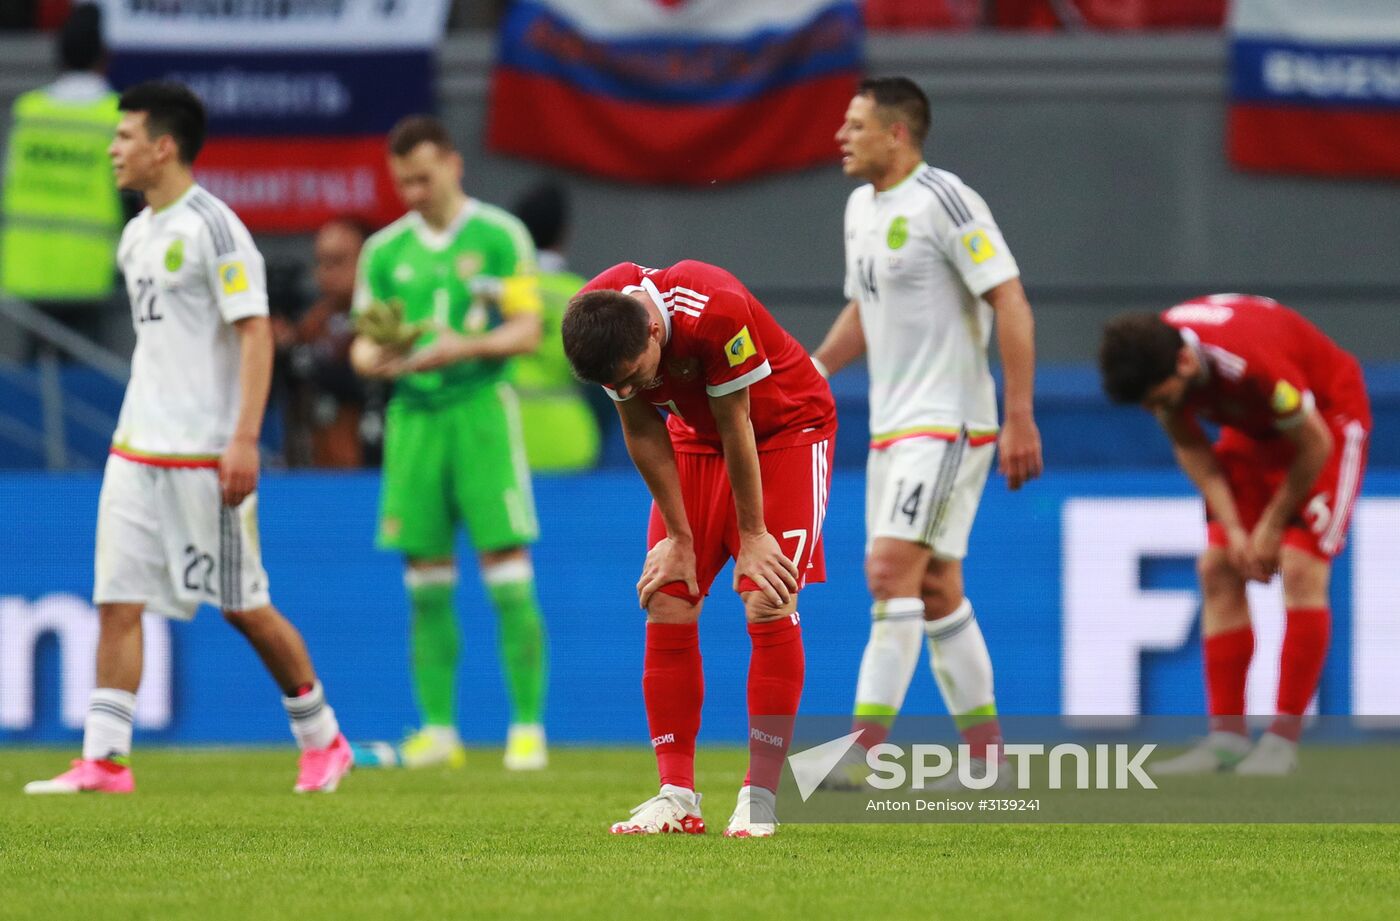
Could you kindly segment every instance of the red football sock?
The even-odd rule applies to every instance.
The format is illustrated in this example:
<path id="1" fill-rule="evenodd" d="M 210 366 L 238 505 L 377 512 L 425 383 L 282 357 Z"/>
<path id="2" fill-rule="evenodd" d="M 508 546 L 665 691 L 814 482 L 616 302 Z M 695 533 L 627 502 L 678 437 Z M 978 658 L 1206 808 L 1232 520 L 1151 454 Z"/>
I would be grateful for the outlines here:
<path id="1" fill-rule="evenodd" d="M 1288 609 L 1281 657 L 1276 717 L 1269 731 L 1296 742 L 1301 734 L 1302 717 L 1317 688 L 1325 660 L 1330 632 L 1330 612 L 1328 608 Z"/>
<path id="2" fill-rule="evenodd" d="M 700 725 L 704 691 L 704 685 L 697 624 L 675 624 L 649 623 L 646 628 L 646 644 L 643 675 L 643 690 L 652 742 L 656 755 L 661 783 L 694 790 L 695 741 Z"/>
<path id="3" fill-rule="evenodd" d="M 852 731 L 861 731 L 861 736 L 856 742 L 867 750 L 883 742 L 887 739 L 892 727 L 892 723 L 887 723 L 872 717 L 856 717 L 852 723 Z"/>
<path id="4" fill-rule="evenodd" d="M 805 669 L 801 629 L 795 615 L 748 625 L 752 648 L 747 687 L 747 697 L 750 725 L 750 765 L 744 784 L 762 787 L 776 792 L 786 752 L 789 746 L 803 686 Z"/>
<path id="5" fill-rule="evenodd" d="M 1204 668 L 1211 730 L 1247 735 L 1245 716 L 1245 693 L 1247 673 L 1254 649 L 1254 634 L 1251 624 L 1236 629 L 1203 638 Z"/>

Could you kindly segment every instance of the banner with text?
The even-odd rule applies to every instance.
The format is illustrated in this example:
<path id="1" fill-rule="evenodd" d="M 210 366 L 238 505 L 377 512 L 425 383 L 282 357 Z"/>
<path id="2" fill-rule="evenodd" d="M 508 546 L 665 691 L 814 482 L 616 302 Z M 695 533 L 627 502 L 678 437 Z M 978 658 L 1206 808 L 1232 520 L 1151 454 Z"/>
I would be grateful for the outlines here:
<path id="1" fill-rule="evenodd" d="M 118 89 L 149 79 L 175 80 L 190 86 L 208 107 L 209 140 L 195 167 L 198 180 L 234 208 L 253 231 L 294 232 L 313 230 L 330 217 L 349 213 L 381 225 L 401 212 L 385 166 L 384 136 L 401 116 L 435 109 L 435 47 L 445 28 L 449 0 L 289 0 L 279 3 L 240 2 L 208 3 L 197 0 L 106 0 L 104 25 L 113 55 L 109 74 Z"/>
<path id="2" fill-rule="evenodd" d="M 1328 4 L 1307 0 L 1237 0 L 1231 6 L 1231 101 L 1229 117 L 1229 154 L 1234 163 L 1248 169 L 1344 176 L 1400 177 L 1400 21 L 1395 0 L 1337 0 Z"/>

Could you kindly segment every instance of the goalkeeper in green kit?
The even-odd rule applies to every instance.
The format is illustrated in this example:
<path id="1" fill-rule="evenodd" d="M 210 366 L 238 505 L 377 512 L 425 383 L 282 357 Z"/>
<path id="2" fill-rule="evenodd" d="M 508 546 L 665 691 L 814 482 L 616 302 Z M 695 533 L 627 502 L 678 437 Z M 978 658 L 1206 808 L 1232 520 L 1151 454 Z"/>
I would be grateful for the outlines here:
<path id="1" fill-rule="evenodd" d="M 505 211 L 464 195 L 462 159 L 440 121 L 423 115 L 402 119 L 389 136 L 389 167 L 408 214 L 368 239 L 361 257 L 354 308 L 357 333 L 350 360 L 361 375 L 395 381 L 394 395 L 387 409 L 378 546 L 402 552 L 406 559 L 405 582 L 411 606 L 411 661 L 422 726 L 399 747 L 398 758 L 406 766 L 461 765 L 465 759 L 454 712 L 456 673 L 460 643 L 454 598 L 458 575 L 454 555 L 455 526 L 464 525 L 479 558 L 483 579 L 499 619 L 502 661 L 513 709 L 504 760 L 507 769 L 543 769 L 547 756 L 542 718 L 546 677 L 544 631 L 536 597 L 529 547 L 538 531 L 516 397 L 507 380 L 507 360 L 536 349 L 542 332 L 534 247 L 524 225 Z"/>

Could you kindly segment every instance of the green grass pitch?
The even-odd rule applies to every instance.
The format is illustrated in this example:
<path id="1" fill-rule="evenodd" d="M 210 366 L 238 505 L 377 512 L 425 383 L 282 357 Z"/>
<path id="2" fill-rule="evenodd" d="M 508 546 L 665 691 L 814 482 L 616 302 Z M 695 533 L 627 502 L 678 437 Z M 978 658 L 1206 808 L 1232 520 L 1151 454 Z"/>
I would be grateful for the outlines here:
<path id="1" fill-rule="evenodd" d="M 71 752 L 0 749 L 0 918 L 374 919 L 441 918 L 597 918 L 924 919 L 1007 917 L 1293 918 L 1392 918 L 1400 897 L 1400 825 L 785 825 L 773 840 L 733 841 L 720 836 L 742 773 L 742 750 L 702 750 L 699 777 L 710 834 L 618 839 L 605 830 L 654 789 L 654 765 L 648 750 L 555 748 L 551 770 L 530 776 L 503 772 L 497 751 L 478 750 L 463 771 L 357 771 L 332 796 L 298 797 L 291 793 L 295 759 L 292 750 L 142 750 L 136 755 L 138 793 L 131 797 L 24 797 L 22 782 L 59 772 Z"/>

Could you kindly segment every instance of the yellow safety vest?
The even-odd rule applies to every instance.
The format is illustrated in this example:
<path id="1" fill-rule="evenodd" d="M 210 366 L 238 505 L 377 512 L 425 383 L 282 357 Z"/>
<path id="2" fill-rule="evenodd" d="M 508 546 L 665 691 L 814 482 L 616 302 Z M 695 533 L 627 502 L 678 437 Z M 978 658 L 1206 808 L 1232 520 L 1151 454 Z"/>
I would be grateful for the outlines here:
<path id="1" fill-rule="evenodd" d="M 93 101 L 80 103 L 53 99 L 43 88 L 21 95 L 14 105 L 2 200 L 3 228 L 0 232 L 0 291 L 22 299 L 48 301 L 105 299 L 114 285 L 115 251 L 122 224 L 121 206 L 106 151 L 120 117 L 115 92 Z"/>

